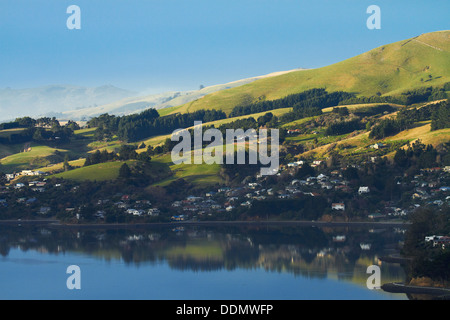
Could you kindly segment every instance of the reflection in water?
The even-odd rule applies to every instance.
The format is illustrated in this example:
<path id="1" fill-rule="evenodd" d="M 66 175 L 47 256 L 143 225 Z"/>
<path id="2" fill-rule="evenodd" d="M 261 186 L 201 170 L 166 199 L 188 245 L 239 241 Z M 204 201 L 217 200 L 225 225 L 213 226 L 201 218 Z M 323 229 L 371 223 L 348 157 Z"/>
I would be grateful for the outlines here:
<path id="1" fill-rule="evenodd" d="M 345 280 L 365 287 L 368 275 L 366 271 L 368 266 L 381 263 L 378 258 L 396 250 L 403 237 L 404 230 L 390 228 L 373 230 L 368 228 L 351 227 L 329 228 L 286 226 L 271 227 L 227 226 L 184 226 L 173 225 L 161 227 L 109 229 L 75 228 L 67 228 L 47 226 L 24 226 L 18 227 L 0 226 L 0 254 L 6 258 L 12 248 L 25 251 L 32 250 L 47 254 L 79 253 L 105 261 L 120 261 L 128 265 L 138 265 L 166 263 L 174 270 L 208 271 L 244 269 L 262 269 L 272 272 L 287 273 L 308 278 Z M 382 263 L 382 283 L 397 281 L 404 282 L 404 273 L 399 265 Z"/>

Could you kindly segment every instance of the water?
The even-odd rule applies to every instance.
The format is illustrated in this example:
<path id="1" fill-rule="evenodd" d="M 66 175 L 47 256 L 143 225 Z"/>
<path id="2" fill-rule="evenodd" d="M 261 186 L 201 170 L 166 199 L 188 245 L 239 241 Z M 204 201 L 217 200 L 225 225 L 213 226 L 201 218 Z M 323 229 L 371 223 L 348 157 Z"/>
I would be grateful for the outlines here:
<path id="1" fill-rule="evenodd" d="M 398 264 L 379 263 L 378 257 L 390 253 L 403 238 L 402 231 L 390 228 L 383 229 L 355 228 L 279 227 L 184 226 L 171 225 L 163 227 L 129 228 L 119 229 L 65 228 L 46 226 L 0 226 L 0 299 L 81 299 L 184 300 L 332 300 L 336 299 L 379 300 L 407 299 L 406 295 L 387 293 L 380 289 L 368 289 L 366 283 L 369 276 L 366 272 L 369 265 L 379 265 L 381 272 L 381 283 L 397 281 L 404 282 L 405 274 Z M 80 290 L 69 290 L 66 283 L 70 275 L 66 271 L 69 265 L 80 266 Z"/>

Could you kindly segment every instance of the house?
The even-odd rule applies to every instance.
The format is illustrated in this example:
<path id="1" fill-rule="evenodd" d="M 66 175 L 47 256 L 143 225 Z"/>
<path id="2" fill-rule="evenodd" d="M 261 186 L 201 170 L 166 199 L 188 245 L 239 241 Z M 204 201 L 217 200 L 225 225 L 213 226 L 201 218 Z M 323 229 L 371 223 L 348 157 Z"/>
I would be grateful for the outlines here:
<path id="1" fill-rule="evenodd" d="M 193 203 L 191 202 L 195 202 L 203 200 L 203 198 L 202 197 L 192 196 L 193 195 L 189 196 L 186 199 L 187 201 Z"/>
<path id="2" fill-rule="evenodd" d="M 22 170 L 20 174 L 20 175 L 27 176 L 33 176 L 34 174 L 32 170 Z"/>
<path id="3" fill-rule="evenodd" d="M 340 210 L 344 211 L 345 209 L 345 204 L 343 203 L 332 203 L 332 210 Z"/>
<path id="4" fill-rule="evenodd" d="M 346 238 L 346 236 L 344 235 L 336 235 L 338 236 L 333 236 L 333 242 L 345 242 Z"/>
<path id="5" fill-rule="evenodd" d="M 370 191 L 369 187 L 365 186 L 361 186 L 360 188 L 359 186 L 358 193 L 360 194 L 369 193 Z"/>
<path id="6" fill-rule="evenodd" d="M 379 213 L 372 213 L 374 214 L 370 214 L 369 213 L 368 218 L 373 220 L 380 219 L 385 217 L 386 216 Z"/>
<path id="7" fill-rule="evenodd" d="M 183 215 L 175 215 L 177 216 L 172 216 L 171 219 L 173 221 L 183 221 L 185 220 L 185 216 Z"/>
<path id="8" fill-rule="evenodd" d="M 233 210 L 234 210 L 235 207 L 230 205 L 231 206 L 226 207 L 226 211 L 229 212 Z"/>
<path id="9" fill-rule="evenodd" d="M 182 202 L 180 201 L 174 201 L 171 206 L 174 207 L 181 207 L 182 206 Z"/>
<path id="10" fill-rule="evenodd" d="M 300 161 L 296 161 L 294 162 L 288 163 L 288 167 L 296 167 L 301 166 L 305 163 L 304 162 L 303 160 L 298 160 Z"/>
<path id="11" fill-rule="evenodd" d="M 106 212 L 102 210 L 98 210 L 94 215 L 95 218 L 100 219 L 104 219 L 106 214 Z"/>
<path id="12" fill-rule="evenodd" d="M 126 213 L 127 212 L 129 214 L 131 214 L 135 216 L 140 216 L 146 213 L 145 212 L 144 210 L 131 209 L 127 209 Z"/>
<path id="13" fill-rule="evenodd" d="M 31 198 L 27 200 L 26 203 L 28 205 L 35 203 L 37 200 L 37 198 Z"/>
<path id="14" fill-rule="evenodd" d="M 49 207 L 41 207 L 38 213 L 41 214 L 46 215 L 44 214 L 48 214 L 51 210 L 51 208 Z"/>
<path id="15" fill-rule="evenodd" d="M 382 143 L 378 143 L 371 145 L 370 148 L 377 149 L 379 149 L 384 147 L 386 146 Z"/>
<path id="16" fill-rule="evenodd" d="M 314 160 L 311 166 L 311 167 L 315 167 L 319 166 L 324 162 L 320 160 L 315 160 L 315 162 Z"/>
<path id="17" fill-rule="evenodd" d="M 14 179 L 16 175 L 14 173 L 12 174 L 5 174 L 6 178 L 8 181 L 8 182 Z"/>
<path id="18" fill-rule="evenodd" d="M 152 208 L 148 210 L 148 215 L 153 216 L 158 216 L 160 214 L 160 210 L 157 208 Z"/>
<path id="19" fill-rule="evenodd" d="M 25 184 L 21 183 L 17 183 L 14 188 L 17 189 L 19 189 L 25 187 Z"/>
<path id="20" fill-rule="evenodd" d="M 438 236 L 437 238 L 436 236 L 434 240 L 433 238 L 433 247 L 437 246 L 441 246 L 443 250 L 444 248 L 445 250 L 446 246 L 450 245 L 450 237 L 446 236 Z"/>

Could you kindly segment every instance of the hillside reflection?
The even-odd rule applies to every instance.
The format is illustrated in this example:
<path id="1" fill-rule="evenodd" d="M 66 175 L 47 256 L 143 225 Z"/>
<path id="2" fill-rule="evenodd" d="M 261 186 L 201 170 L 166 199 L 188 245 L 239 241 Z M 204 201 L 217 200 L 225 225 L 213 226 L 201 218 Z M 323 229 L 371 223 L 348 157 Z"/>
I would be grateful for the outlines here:
<path id="1" fill-rule="evenodd" d="M 368 276 L 365 271 L 369 265 L 380 264 L 379 257 L 394 252 L 403 238 L 403 230 L 391 228 L 376 229 L 350 227 L 330 228 L 306 227 L 222 227 L 179 226 L 175 225 L 166 227 L 111 229 L 69 228 L 20 226 L 22 227 L 0 226 L 0 254 L 5 257 L 13 247 L 24 251 L 31 250 L 55 255 L 71 252 L 81 253 L 105 261 L 121 261 L 130 266 L 140 266 L 145 264 L 166 263 L 173 269 L 182 270 L 203 271 L 262 268 L 274 272 L 286 272 L 305 277 L 343 279 L 364 284 Z M 382 263 L 382 282 L 403 281 L 403 271 L 399 265 Z"/>

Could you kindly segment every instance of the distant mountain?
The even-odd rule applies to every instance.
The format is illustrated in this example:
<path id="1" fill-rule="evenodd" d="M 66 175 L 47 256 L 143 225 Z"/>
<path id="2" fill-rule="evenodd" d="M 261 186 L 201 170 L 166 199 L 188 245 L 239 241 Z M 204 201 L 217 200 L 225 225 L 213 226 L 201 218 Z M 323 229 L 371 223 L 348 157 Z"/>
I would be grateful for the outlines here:
<path id="1" fill-rule="evenodd" d="M 227 90 L 213 93 L 193 102 L 174 108 L 173 112 L 193 112 L 200 109 L 221 109 L 228 114 L 234 106 L 258 101 L 273 100 L 314 88 L 326 88 L 328 92 L 339 91 L 345 91 L 364 96 L 385 95 L 397 95 L 407 90 L 417 89 L 421 87 L 440 86 L 450 81 L 450 30 L 423 34 L 412 38 L 385 45 L 332 65 L 320 68 L 298 71 L 258 80 L 251 83 Z"/>
<path id="2" fill-rule="evenodd" d="M 162 109 L 177 106 L 191 102 L 201 98 L 209 94 L 233 88 L 247 84 L 260 79 L 276 76 L 299 70 L 301 69 L 295 69 L 295 70 L 276 72 L 261 76 L 257 76 L 222 84 L 205 87 L 198 90 L 186 91 L 173 91 L 150 95 L 129 97 L 116 101 L 102 105 L 95 106 L 74 110 L 63 111 L 58 118 L 77 120 L 86 119 L 106 113 L 116 116 L 137 113 L 149 108 Z"/>
<path id="3" fill-rule="evenodd" d="M 109 103 L 137 94 L 134 92 L 108 85 L 96 87 L 87 87 L 64 85 L 49 85 L 43 87 L 20 89 L 5 88 L 0 90 L 0 121 L 12 120 L 18 117 L 27 116 L 35 117 L 42 116 L 59 116 L 63 111 L 80 108 L 92 107 Z"/>

